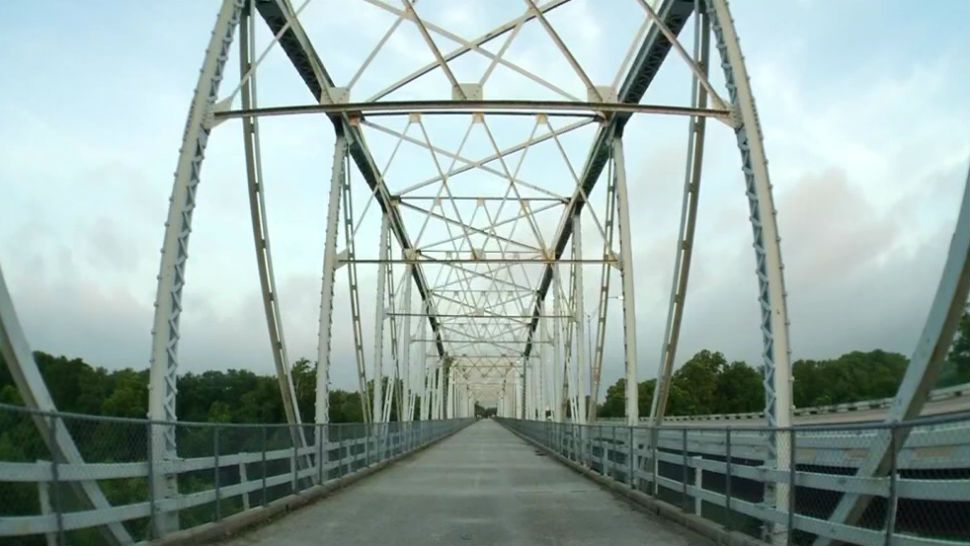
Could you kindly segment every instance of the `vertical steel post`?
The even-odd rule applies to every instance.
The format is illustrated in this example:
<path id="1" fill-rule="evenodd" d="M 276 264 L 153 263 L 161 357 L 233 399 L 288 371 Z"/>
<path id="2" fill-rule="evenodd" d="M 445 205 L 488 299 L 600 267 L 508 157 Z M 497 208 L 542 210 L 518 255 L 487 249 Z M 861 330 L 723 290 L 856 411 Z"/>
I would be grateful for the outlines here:
<path id="1" fill-rule="evenodd" d="M 669 304 L 660 362 L 650 413 L 651 421 L 654 425 L 660 425 L 665 414 L 687 292 L 698 207 L 706 126 L 706 117 L 693 115 L 690 119 L 684 184 L 679 231 Z M 695 6 L 694 47 L 694 58 L 703 75 L 707 76 L 710 57 L 710 19 L 700 8 L 698 0 Z M 707 108 L 707 91 L 695 72 L 692 81 L 692 107 Z"/>
<path id="2" fill-rule="evenodd" d="M 694 514 L 701 515 L 702 507 L 702 498 L 700 493 L 703 489 L 703 469 L 700 465 L 699 461 L 703 460 L 703 456 L 696 456 L 691 458 L 695 466 L 694 469 L 694 476 L 693 483 L 695 490 L 693 498 L 694 498 Z"/>
<path id="3" fill-rule="evenodd" d="M 337 252 L 336 248 L 339 225 L 339 211 L 341 199 L 341 189 L 346 175 L 347 139 L 341 131 L 336 135 L 326 222 L 326 228 L 318 337 L 317 369 L 315 403 L 315 423 L 329 423 L 329 371 L 331 360 L 334 286 L 337 264 Z"/>
<path id="4" fill-rule="evenodd" d="M 657 459 L 657 445 L 659 438 L 659 434 L 658 427 L 654 426 L 650 426 L 651 446 L 651 471 L 653 496 L 657 497 L 659 493 L 658 476 L 658 469 L 659 463 Z"/>
<path id="5" fill-rule="evenodd" d="M 253 240 L 265 317 L 285 416 L 288 423 L 300 423 L 299 410 L 288 358 L 271 253 L 270 238 L 265 200 L 265 181 L 263 177 L 258 118 L 246 116 L 241 119 L 247 180 L 247 185 Z M 239 26 L 240 92 L 242 110 L 250 110 L 258 107 L 257 92 L 257 76 L 252 64 L 256 57 L 255 38 L 255 2 L 248 2 L 248 8 L 242 11 L 242 21 Z M 305 443 L 301 428 L 299 442 Z"/>
<path id="6" fill-rule="evenodd" d="M 37 484 L 38 502 L 39 501 L 41 515 L 45 516 L 54 514 L 50 500 L 50 483 L 46 481 L 39 481 Z M 47 546 L 58 546 L 57 531 L 54 532 L 45 532 L 44 537 Z"/>
<path id="7" fill-rule="evenodd" d="M 372 413 L 374 422 L 383 422 L 383 359 L 385 308 L 385 287 L 388 265 L 387 261 L 390 257 L 389 248 L 389 224 L 387 214 L 382 214 L 381 221 L 379 243 L 379 260 L 377 277 L 376 298 L 374 344 L 373 390 Z M 393 389 L 393 384 L 388 386 Z"/>
<path id="8" fill-rule="evenodd" d="M 890 425 L 890 445 L 891 455 L 889 473 L 889 490 L 887 498 L 887 511 L 885 527 L 885 545 L 890 546 L 894 535 L 898 501 L 897 477 L 898 469 L 898 452 L 899 450 L 897 430 L 898 426 L 895 423 Z"/>
<path id="9" fill-rule="evenodd" d="M 759 289 L 758 293 L 763 349 L 763 380 L 765 395 L 765 415 L 768 428 L 787 429 L 792 425 L 792 382 L 790 356 L 789 326 L 783 264 L 780 247 L 780 236 L 762 134 L 747 72 L 731 14 L 726 0 L 709 0 L 706 4 L 721 60 L 725 83 L 730 95 L 736 140 L 741 157 L 749 208 Z M 769 444 L 769 459 L 764 464 L 779 471 L 788 471 L 787 451 L 777 449 L 777 435 L 773 435 Z M 787 488 L 783 485 L 765 487 L 765 503 L 782 512 L 787 504 Z M 777 540 L 774 524 L 768 524 L 765 533 L 773 541 Z"/>
<path id="10" fill-rule="evenodd" d="M 154 451 L 152 446 L 153 438 L 152 421 L 146 421 L 146 453 L 147 475 L 147 486 L 149 501 L 149 520 L 147 536 L 149 540 L 156 538 L 156 497 L 154 477 L 155 477 L 155 466 L 153 458 Z"/>
<path id="11" fill-rule="evenodd" d="M 245 460 L 241 460 L 238 465 L 239 480 L 239 484 L 244 484 L 248 486 L 249 481 L 248 476 L 247 464 Z M 250 501 L 250 495 L 248 490 L 241 492 L 241 498 L 243 505 L 243 510 L 247 511 L 251 508 Z"/>
<path id="12" fill-rule="evenodd" d="M 341 442 L 344 443 L 344 452 L 346 459 L 346 471 L 345 475 L 350 475 L 353 471 L 353 445 L 352 441 L 348 441 L 345 437 L 350 435 L 343 432 L 350 430 L 350 425 L 344 425 L 341 429 Z"/>
<path id="13" fill-rule="evenodd" d="M 629 428 L 629 444 L 628 448 L 629 454 L 629 459 L 628 463 L 629 469 L 629 477 L 628 481 L 631 488 L 638 489 L 638 477 L 635 469 L 639 467 L 636 461 L 635 432 L 634 427 L 630 426 Z"/>
<path id="14" fill-rule="evenodd" d="M 410 382 L 411 372 L 412 332 L 412 308 L 413 302 L 412 291 L 414 267 L 410 263 L 405 266 L 405 284 L 403 292 L 403 307 L 404 317 L 400 339 L 401 347 L 399 354 L 401 359 L 399 372 L 401 383 L 400 395 L 398 407 L 398 422 L 410 421 L 413 414 L 410 403 L 410 396 L 411 386 Z M 414 255 L 406 254 L 405 258 L 414 258 Z M 426 311 L 430 314 L 430 307 Z M 449 372 L 449 380 L 451 375 Z"/>
<path id="15" fill-rule="evenodd" d="M 611 450 L 618 460 L 619 451 L 617 449 L 617 437 L 616 426 L 611 426 L 612 438 Z M 617 474 L 619 470 L 619 465 L 611 462 L 611 468 L 613 472 L 613 479 L 619 481 Z"/>
<path id="16" fill-rule="evenodd" d="M 725 452 L 725 464 L 726 468 L 725 475 L 725 507 L 726 513 L 725 520 L 727 529 L 731 530 L 732 515 L 731 512 L 732 488 L 732 438 L 731 427 L 726 427 Z"/>
<path id="17" fill-rule="evenodd" d="M 560 345 L 562 341 L 561 334 L 561 322 L 562 310 L 560 290 L 559 263 L 554 263 L 552 267 L 553 277 L 552 289 L 554 293 L 553 298 L 552 340 L 553 348 L 553 385 L 552 400 L 553 404 L 552 413 L 553 420 L 557 422 L 563 422 L 563 402 L 562 397 L 564 380 L 563 375 L 562 349 Z"/>
<path id="18" fill-rule="evenodd" d="M 169 423 L 177 421 L 176 408 L 176 385 L 178 366 L 179 323 L 183 306 L 182 291 L 186 281 L 186 266 L 192 220 L 196 206 L 196 198 L 206 147 L 212 126 L 211 120 L 236 28 L 240 20 L 244 2 L 240 0 L 223 0 L 204 58 L 188 115 L 170 197 L 160 262 L 154 309 L 150 366 L 149 417 L 154 420 Z M 155 431 L 158 435 L 153 444 L 156 460 L 177 459 L 175 431 L 173 426 L 158 426 Z M 156 492 L 163 498 L 174 498 L 177 494 L 177 475 L 157 473 Z M 178 511 L 159 514 L 159 529 L 166 533 L 178 530 Z"/>
<path id="19" fill-rule="evenodd" d="M 687 429 L 683 427 L 682 432 L 682 490 L 682 508 L 686 513 L 688 510 L 688 466 L 689 462 L 688 460 L 687 437 Z"/>
<path id="20" fill-rule="evenodd" d="M 267 504 L 267 429 L 266 425 L 260 426 L 261 434 L 261 498 L 263 507 Z"/>
<path id="21" fill-rule="evenodd" d="M 586 381 L 588 376 L 587 351 L 582 350 L 583 340 L 585 340 L 583 318 L 585 314 L 583 264 L 578 262 L 573 264 L 573 281 L 575 285 L 575 291 L 573 295 L 573 310 L 574 336 L 576 347 L 574 352 L 575 372 L 570 378 L 571 383 L 575 378 L 576 386 L 574 390 L 577 415 L 573 416 L 574 420 L 581 424 L 586 423 L 587 413 Z M 573 236 L 572 257 L 576 260 L 582 260 L 583 256 L 582 235 L 582 219 L 581 212 L 572 217 L 573 229 Z M 591 429 L 587 432 L 592 433 Z"/>
<path id="22" fill-rule="evenodd" d="M 51 447 L 51 452 L 52 494 L 50 495 L 57 526 L 57 542 L 59 546 L 66 546 L 66 539 L 63 518 L 63 507 L 60 483 L 58 454 Z M 49 433 L 50 437 L 49 442 L 49 446 L 55 446 L 57 431 L 59 423 L 57 415 L 51 413 L 50 418 Z"/>
<path id="23" fill-rule="evenodd" d="M 219 432 L 220 430 L 218 426 L 213 426 L 213 477 L 215 496 L 215 521 L 221 521 L 221 499 L 220 482 L 219 439 Z"/>
<path id="24" fill-rule="evenodd" d="M 317 462 L 318 484 L 321 485 L 324 483 L 324 445 L 322 431 L 324 425 L 320 424 L 316 424 L 317 432 L 315 437 L 317 445 Z"/>
<path id="25" fill-rule="evenodd" d="M 787 531 L 787 544 L 791 546 L 793 542 L 794 520 L 796 508 L 796 489 L 797 467 L 796 452 L 797 454 L 797 431 L 793 428 L 789 428 L 789 487 L 788 491 L 789 495 L 788 504 Z"/>
<path id="26" fill-rule="evenodd" d="M 634 280 L 632 248 L 631 225 L 622 138 L 616 136 L 613 140 L 613 151 L 614 174 L 616 178 L 617 214 L 620 231 L 620 267 L 622 284 L 624 327 L 624 343 L 626 391 L 626 409 L 627 425 L 634 426 L 638 423 L 637 342 Z"/>
<path id="27" fill-rule="evenodd" d="M 299 490 L 299 483 L 298 472 L 299 468 L 298 461 L 298 453 L 299 445 L 295 440 L 294 432 L 291 425 L 291 441 L 293 450 L 291 467 L 292 473 L 292 481 L 291 488 L 293 493 L 297 493 Z"/>

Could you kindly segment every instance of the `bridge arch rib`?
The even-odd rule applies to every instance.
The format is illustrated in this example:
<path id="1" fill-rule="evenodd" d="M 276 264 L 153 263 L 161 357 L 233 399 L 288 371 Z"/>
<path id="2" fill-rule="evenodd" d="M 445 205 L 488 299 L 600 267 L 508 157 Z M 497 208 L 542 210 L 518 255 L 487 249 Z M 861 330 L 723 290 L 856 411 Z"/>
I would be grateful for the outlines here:
<path id="1" fill-rule="evenodd" d="M 327 116 L 335 135 L 324 236 L 314 426 L 291 426 L 293 486 L 310 471 L 324 481 L 331 368 L 342 328 L 349 332 L 363 419 L 374 438 L 391 438 L 392 413 L 402 423 L 474 416 L 478 405 L 496 405 L 501 417 L 519 417 L 518 427 L 533 434 L 547 418 L 583 426 L 595 421 L 600 382 L 608 348 L 610 299 L 620 300 L 629 449 L 640 418 L 637 402 L 638 361 L 632 200 L 626 164 L 634 118 L 662 116 L 687 118 L 686 164 L 674 272 L 649 424 L 663 425 L 688 290 L 709 117 L 735 133 L 753 235 L 764 364 L 766 465 L 792 477 L 765 481 L 765 503 L 793 519 L 794 449 L 780 449 L 785 434 L 794 437 L 788 312 L 779 232 L 759 119 L 737 34 L 726 0 L 629 0 L 641 20 L 611 83 L 603 86 L 558 16 L 569 10 L 570 0 L 529 1 L 500 24 L 469 39 L 436 18 L 424 1 L 361 0 L 361 4 L 382 13 L 390 24 L 354 73 L 340 74 L 329 48 L 315 49 L 320 39 L 305 11 L 311 0 L 222 0 L 186 121 L 165 227 L 152 332 L 149 414 L 149 469 L 152 533 L 167 534 L 178 529 L 178 470 L 176 435 L 176 381 L 188 244 L 209 134 L 227 120 L 240 120 L 254 249 L 270 346 L 288 424 L 301 425 L 274 272 L 266 207 L 259 120 L 276 116 Z M 937 376 L 970 292 L 970 176 L 949 253 L 927 321 L 897 396 L 891 402 L 870 454 L 857 467 L 857 479 L 870 480 L 888 476 L 908 436 L 894 425 L 919 416 Z M 0 346 L 53 456 L 71 468 L 85 463 L 45 389 L 0 276 Z M 280 48 L 311 94 L 310 104 L 261 105 L 256 76 L 270 49 Z M 689 104 L 643 104 L 664 66 L 681 62 L 691 78 Z M 377 61 L 401 28 L 409 29 L 425 57 L 398 77 Z M 868 507 L 871 495 L 845 491 L 830 518 L 835 525 L 856 524 Z M 564 69 L 552 75 L 515 58 L 516 47 L 530 31 L 529 40 Z M 75 493 L 96 510 L 111 508 L 95 480 L 75 482 Z M 335 297 L 342 267 L 347 274 L 349 320 L 340 321 Z M 126 528 L 116 521 L 100 526 L 106 541 L 131 543 Z M 237 45 L 240 81 L 228 95 L 222 90 Z M 413 427 L 396 432 L 402 451 L 417 446 Z M 710 77 L 712 42 L 720 60 L 723 86 Z M 257 46 L 257 19 L 263 19 L 271 35 L 265 50 Z M 374 295 L 374 338 L 366 341 L 365 315 Z M 765 519 L 765 537 L 780 542 L 783 527 Z M 360 242 L 370 230 L 378 241 L 370 255 Z M 589 266 L 600 269 L 594 292 L 587 284 Z M 429 423 L 428 434 L 439 438 L 445 432 Z M 694 38 L 691 51 L 680 40 L 685 33 Z M 592 314 L 585 307 L 591 292 L 596 300 Z M 833 537 L 820 532 L 817 544 L 829 543 Z M 362 449 L 379 449 L 368 435 Z M 686 473 L 687 432 L 682 432 Z M 211 467 L 220 470 L 218 447 Z"/>
<path id="2" fill-rule="evenodd" d="M 382 377 L 369 395 L 357 265 L 379 265 L 378 324 L 374 354 L 383 354 L 384 319 L 391 321 L 392 379 L 408 386 L 398 405 L 410 419 L 419 395 L 435 416 L 450 416 L 486 395 L 508 413 L 536 417 L 549 406 L 581 423 L 594 418 L 603 360 L 612 272 L 620 273 L 628 423 L 639 422 L 636 400 L 637 358 L 631 223 L 622 142 L 625 127 L 636 113 L 686 116 L 690 118 L 684 214 L 652 420 L 661 422 L 685 300 L 707 117 L 731 126 L 737 135 L 751 210 L 764 338 L 766 411 L 776 427 L 789 424 L 791 407 L 787 315 L 777 227 L 761 137 L 744 66 L 726 2 L 682 0 L 636 1 L 644 19 L 612 86 L 597 86 L 550 19 L 569 1 L 555 0 L 540 5 L 527 0 L 524 12 L 470 41 L 427 19 L 407 0 L 400 9 L 378 0 L 369 3 L 397 18 L 346 88 L 339 87 L 318 54 L 298 10 L 281 0 L 225 1 L 189 116 L 173 191 L 160 271 L 152 354 L 152 417 L 175 420 L 174 404 L 179 318 L 190 224 L 206 141 L 211 129 L 226 119 L 242 118 L 254 241 L 270 341 L 289 422 L 298 423 L 272 266 L 263 192 L 258 120 L 261 116 L 321 112 L 328 116 L 337 135 L 326 230 L 318 351 L 316 422 L 329 421 L 328 396 L 333 329 L 333 293 L 339 267 L 347 267 L 351 290 L 351 312 L 359 392 L 366 421 L 384 419 Z M 431 55 L 430 62 L 361 103 L 349 101 L 355 82 L 401 22 L 416 29 Z M 315 105 L 260 108 L 256 101 L 256 73 L 266 54 L 256 55 L 254 20 L 258 13 L 274 36 L 269 46 L 282 48 L 311 93 Z M 549 47 L 575 72 L 579 94 L 502 56 L 526 23 L 542 29 Z M 397 138 L 392 159 L 403 142 L 429 154 L 437 174 L 392 190 L 368 143 L 368 134 Z M 688 67 L 693 77 L 691 105 L 641 105 L 641 100 L 671 53 Z M 522 179 L 518 172 L 528 152 L 543 144 L 556 147 L 574 179 L 545 187 Z M 540 85 L 553 99 L 483 98 L 484 84 L 496 67 L 508 68 Z M 395 258 L 383 246 L 376 260 L 357 253 L 354 238 L 372 200 L 401 255 Z M 583 266 L 601 265 L 595 351 L 584 351 L 584 297 Z M 503 181 L 505 192 L 455 195 L 448 182 L 468 172 L 486 173 Z M 240 21 L 240 86 L 222 100 L 217 93 L 234 32 Z M 389 100 L 428 74 L 444 75 L 450 95 L 403 101 Z M 443 118 L 469 120 L 457 151 L 430 139 L 428 126 Z M 422 341 L 419 389 L 411 389 L 412 316 L 428 323 L 430 337 Z M 471 53 L 484 55 L 491 63 L 478 83 L 461 83 L 455 74 L 457 61 Z M 524 118 L 535 123 L 528 138 L 510 146 L 498 146 L 505 118 Z M 582 169 L 575 171 L 563 140 L 582 130 L 594 130 Z M 711 29 L 722 60 L 729 100 L 722 99 L 708 77 Z M 600 257 L 583 254 L 579 225 L 591 221 L 605 243 Z M 462 150 L 473 129 L 485 134 L 492 150 L 477 159 Z M 354 217 L 352 190 L 355 176 L 366 182 L 368 200 L 360 217 Z M 542 373 L 543 359 L 532 354 L 537 343 L 556 344 L 552 373 Z M 688 52 L 677 37 L 694 15 L 694 53 Z M 607 206 L 586 206 L 605 172 Z M 427 244 L 425 227 L 436 222 L 440 240 Z M 383 118 L 406 118 L 404 131 L 391 129 Z M 404 264 L 403 285 L 390 274 L 393 263 Z M 394 287 L 409 300 L 394 312 Z M 550 290 L 556 299 L 552 314 L 542 314 Z M 438 46 L 443 37 L 461 44 L 448 52 Z M 500 38 L 506 40 L 498 54 L 484 48 Z M 156 442 L 173 455 L 174 438 Z M 412 284 L 420 301 L 416 311 L 409 302 Z M 338 251 L 338 230 L 344 233 L 344 251 Z M 554 384 L 537 384 L 539 377 L 555 380 Z M 554 331 L 542 342 L 542 329 Z M 423 214 L 423 224 L 409 219 Z"/>

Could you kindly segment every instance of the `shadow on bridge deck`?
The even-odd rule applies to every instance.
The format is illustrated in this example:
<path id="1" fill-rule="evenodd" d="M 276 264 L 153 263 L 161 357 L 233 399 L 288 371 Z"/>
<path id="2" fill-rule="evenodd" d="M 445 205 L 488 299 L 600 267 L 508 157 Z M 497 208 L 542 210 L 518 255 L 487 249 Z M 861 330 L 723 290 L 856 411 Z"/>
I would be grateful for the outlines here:
<path id="1" fill-rule="evenodd" d="M 581 476 L 541 454 L 493 421 L 484 419 L 431 448 L 297 512 L 224 543 L 235 546 L 252 545 L 297 546 L 327 544 L 354 545 L 396 544 L 499 545 L 704 545 L 711 544 L 690 531 L 641 512 Z"/>

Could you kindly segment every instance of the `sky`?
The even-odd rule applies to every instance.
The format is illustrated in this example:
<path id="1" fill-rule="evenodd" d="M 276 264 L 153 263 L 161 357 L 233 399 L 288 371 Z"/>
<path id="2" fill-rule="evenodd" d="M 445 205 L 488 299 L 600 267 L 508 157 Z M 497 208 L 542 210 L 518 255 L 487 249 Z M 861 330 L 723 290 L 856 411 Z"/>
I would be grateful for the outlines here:
<path id="1" fill-rule="evenodd" d="M 782 240 L 794 358 L 829 358 L 853 350 L 887 349 L 909 355 L 921 330 L 942 266 L 970 162 L 970 3 L 952 0 L 925 3 L 917 11 L 906 1 L 782 2 L 735 0 L 731 5 L 759 109 Z M 214 0 L 0 3 L 0 263 L 30 343 L 35 350 L 80 357 L 109 369 L 148 366 L 155 281 L 168 198 L 189 102 L 218 5 Z M 193 226 L 180 351 L 180 371 L 241 368 L 268 374 L 272 369 L 252 246 L 238 122 L 225 122 L 212 132 Z M 760 364 L 761 347 L 751 234 L 737 150 L 729 128 L 709 121 L 696 248 L 677 363 L 703 348 L 722 351 L 728 359 Z M 267 118 L 262 123 L 269 221 L 289 358 L 315 358 L 324 226 L 333 142 L 332 126 L 320 117 Z M 631 122 L 624 141 L 632 204 L 639 377 L 655 375 L 667 310 L 683 182 L 685 119 L 642 115 Z M 634 0 L 576 0 L 550 19 L 596 84 L 610 85 L 641 19 Z M 340 0 L 312 0 L 301 17 L 338 83 L 348 81 L 393 18 L 371 6 Z M 523 10 L 519 2 L 457 3 L 423 0 L 417 5 L 427 18 L 469 38 Z M 361 101 L 396 75 L 430 59 L 414 27 L 403 24 L 351 93 Z M 538 29 L 524 30 L 507 57 L 579 93 L 584 91 Z M 261 104 L 306 104 L 307 92 L 279 52 L 271 48 L 259 72 Z M 690 72 L 672 56 L 643 101 L 686 105 Z M 485 90 L 487 98 L 519 98 L 537 93 L 535 85 L 498 69 Z M 356 383 L 350 339 L 339 330 L 332 376 L 336 387 L 351 388 Z M 612 322 L 602 378 L 605 386 L 623 375 L 618 322 Z M 447 79 L 438 71 L 400 95 L 448 98 Z M 419 165 L 396 160 L 394 186 L 426 174 Z M 359 248 L 376 249 L 373 210 L 360 235 Z M 370 142 L 381 165 L 388 158 L 392 142 L 375 134 Z M 587 307 L 594 309 L 598 268 L 587 268 Z M 461 79 L 480 70 L 488 61 L 470 59 L 454 69 Z M 366 293 L 362 303 L 366 336 L 373 328 L 374 302 Z M 233 53 L 221 96 L 231 93 L 239 77 Z M 346 283 L 337 286 L 337 313 L 346 318 Z M 511 125 L 497 131 L 509 143 L 523 136 Z M 567 146 L 582 161 L 582 130 Z M 434 142 L 451 143 L 454 135 L 441 125 Z M 358 190 L 354 208 L 361 211 L 367 196 Z M 264 47 L 271 37 L 260 27 L 256 39 Z M 583 244 L 600 244 L 588 227 Z M 373 283 L 374 273 L 366 270 L 362 283 Z M 711 82 L 723 82 L 716 65 Z M 620 319 L 614 304 L 609 321 Z M 689 49 L 690 30 L 681 35 Z"/>

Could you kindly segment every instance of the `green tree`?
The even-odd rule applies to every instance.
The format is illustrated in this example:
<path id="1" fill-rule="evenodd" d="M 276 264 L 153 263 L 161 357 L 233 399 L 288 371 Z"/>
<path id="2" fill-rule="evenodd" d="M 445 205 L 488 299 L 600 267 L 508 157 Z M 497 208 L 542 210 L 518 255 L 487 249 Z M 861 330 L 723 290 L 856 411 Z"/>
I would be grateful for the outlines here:
<path id="1" fill-rule="evenodd" d="M 948 362 L 952 370 L 950 374 L 954 375 L 949 384 L 956 384 L 970 382 L 970 312 L 965 312 L 961 318 L 955 338 L 948 357 Z"/>
<path id="2" fill-rule="evenodd" d="M 723 368 L 717 379 L 717 399 L 715 403 L 716 413 L 742 413 L 758 411 L 764 408 L 764 389 L 761 372 L 749 366 L 744 361 L 735 361 Z"/>
<path id="3" fill-rule="evenodd" d="M 615 418 L 622 417 L 625 412 L 625 378 L 620 377 L 617 382 L 608 387 L 604 401 L 597 409 L 597 416 L 604 418 Z"/>
<path id="4" fill-rule="evenodd" d="M 667 414 L 674 415 L 692 415 L 718 413 L 718 378 L 725 368 L 727 363 L 722 353 L 703 350 L 693 356 L 678 370 L 673 374 Z"/>

